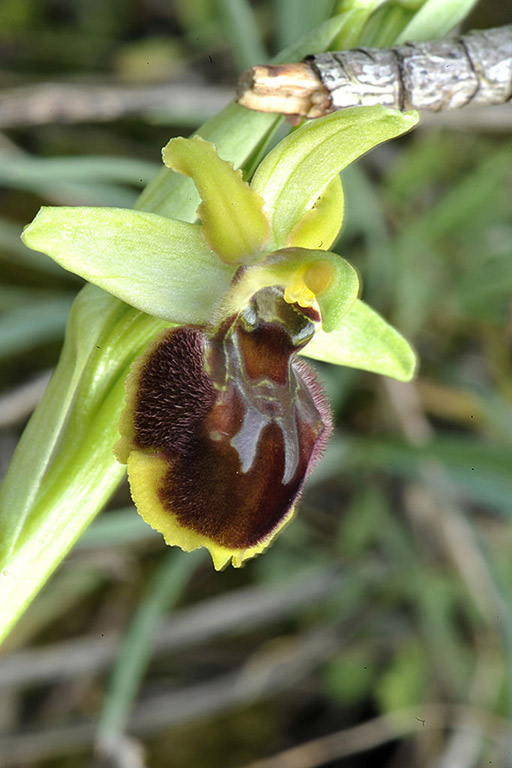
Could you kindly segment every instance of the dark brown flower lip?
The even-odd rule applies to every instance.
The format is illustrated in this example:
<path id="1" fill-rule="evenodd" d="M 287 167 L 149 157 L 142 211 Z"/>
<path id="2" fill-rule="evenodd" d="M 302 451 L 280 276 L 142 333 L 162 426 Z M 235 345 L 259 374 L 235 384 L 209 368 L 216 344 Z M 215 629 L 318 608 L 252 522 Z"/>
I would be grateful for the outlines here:
<path id="1" fill-rule="evenodd" d="M 324 393 L 310 368 L 295 356 L 314 326 L 304 311 L 284 302 L 282 292 L 264 288 L 266 295 L 257 296 L 250 305 L 248 317 L 242 313 L 223 322 L 213 335 L 200 328 L 186 326 L 168 331 L 152 348 L 142 365 L 136 382 L 137 392 L 133 417 L 134 450 L 157 456 L 161 464 L 158 485 L 153 494 L 160 506 L 159 519 L 172 518 L 185 530 L 228 550 L 247 550 L 269 540 L 289 516 L 301 493 L 306 477 L 322 451 L 330 433 L 330 412 Z M 150 519 L 152 511 L 145 510 L 143 516 Z M 139 488 L 133 496 L 142 496 Z"/>

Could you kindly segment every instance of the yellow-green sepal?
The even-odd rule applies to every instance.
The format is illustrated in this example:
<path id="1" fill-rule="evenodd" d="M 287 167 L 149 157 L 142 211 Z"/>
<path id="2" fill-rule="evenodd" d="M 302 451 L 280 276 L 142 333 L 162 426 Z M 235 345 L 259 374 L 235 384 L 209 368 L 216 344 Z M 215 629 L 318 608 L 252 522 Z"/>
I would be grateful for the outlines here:
<path id="1" fill-rule="evenodd" d="M 125 209 L 84 207 L 43 207 L 30 225 L 24 229 L 22 239 L 27 246 L 48 255 L 64 268 L 77 274 L 143 312 L 175 323 L 203 323 L 207 321 L 230 286 L 235 268 L 224 263 L 208 247 L 200 233 L 200 226 L 145 212 Z"/>
<path id="2" fill-rule="evenodd" d="M 281 248 L 287 245 L 290 234 L 312 208 L 325 188 L 338 173 L 350 163 L 377 145 L 410 130 L 419 120 L 416 112 L 400 112 L 380 106 L 352 108 L 340 111 L 302 125 L 283 140 L 267 155 L 258 168 L 250 185 L 263 196 L 265 208 L 271 223 L 271 240 L 268 248 Z M 325 220 L 326 228 L 324 242 L 329 239 L 329 223 Z"/>
<path id="3" fill-rule="evenodd" d="M 269 222 L 263 210 L 263 202 L 261 196 L 244 181 L 240 170 L 235 171 L 231 163 L 222 159 L 218 156 L 214 145 L 198 137 L 192 139 L 178 138 L 172 139 L 163 150 L 162 154 L 165 165 L 175 171 L 192 178 L 200 195 L 202 202 L 198 210 L 202 223 L 203 236 L 208 244 L 225 263 L 232 264 L 250 264 L 258 261 L 269 234 Z"/>
<path id="4" fill-rule="evenodd" d="M 342 319 L 338 327 L 328 334 L 322 329 L 318 330 L 312 339 L 301 353 L 308 357 L 330 363 L 361 369 L 388 376 L 404 382 L 409 381 L 413 378 L 417 367 L 417 357 L 412 347 L 405 338 L 364 302 L 358 299 L 347 314 Z"/>

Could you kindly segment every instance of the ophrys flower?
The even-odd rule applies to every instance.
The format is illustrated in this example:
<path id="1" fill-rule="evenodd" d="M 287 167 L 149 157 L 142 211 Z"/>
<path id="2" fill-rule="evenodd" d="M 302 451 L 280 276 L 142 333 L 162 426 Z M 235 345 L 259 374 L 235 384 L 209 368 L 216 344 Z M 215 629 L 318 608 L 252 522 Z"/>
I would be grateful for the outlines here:
<path id="1" fill-rule="evenodd" d="M 183 327 L 164 332 L 134 365 L 127 385 L 127 405 L 122 421 L 117 456 L 127 462 L 133 497 L 143 517 L 165 535 L 167 541 L 188 550 L 207 545 L 218 568 L 232 560 L 235 566 L 263 550 L 291 516 L 305 478 L 321 451 L 330 428 L 326 401 L 312 373 L 296 356 L 297 351 L 330 362 L 358 366 L 408 380 L 414 371 L 414 355 L 404 339 L 358 298 L 359 283 L 356 271 L 341 257 L 328 251 L 340 228 L 344 201 L 338 172 L 363 151 L 412 127 L 416 118 L 377 107 L 331 116 L 298 129 L 267 155 L 248 184 L 230 164 L 217 157 L 212 145 L 199 139 L 175 139 L 163 150 L 166 164 L 193 179 L 203 202 L 198 211 L 201 225 L 140 212 L 111 209 L 44 209 L 25 232 L 25 242 L 138 308 Z"/>

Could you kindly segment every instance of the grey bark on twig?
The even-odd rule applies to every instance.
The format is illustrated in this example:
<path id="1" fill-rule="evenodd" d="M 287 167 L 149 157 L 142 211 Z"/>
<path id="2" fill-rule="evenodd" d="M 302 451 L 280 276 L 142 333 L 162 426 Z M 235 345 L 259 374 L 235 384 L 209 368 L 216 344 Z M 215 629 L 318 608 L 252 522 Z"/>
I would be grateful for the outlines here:
<path id="1" fill-rule="evenodd" d="M 411 108 L 432 111 L 455 109 L 471 104 L 478 105 L 503 104 L 512 101 L 512 24 L 499 28 L 472 32 L 460 37 L 421 43 L 410 43 L 387 49 L 361 48 L 312 56 L 305 62 L 274 67 L 253 67 L 240 77 L 238 92 L 239 103 L 253 109 L 303 115 L 312 119 L 346 107 L 380 105 L 402 110 Z"/>

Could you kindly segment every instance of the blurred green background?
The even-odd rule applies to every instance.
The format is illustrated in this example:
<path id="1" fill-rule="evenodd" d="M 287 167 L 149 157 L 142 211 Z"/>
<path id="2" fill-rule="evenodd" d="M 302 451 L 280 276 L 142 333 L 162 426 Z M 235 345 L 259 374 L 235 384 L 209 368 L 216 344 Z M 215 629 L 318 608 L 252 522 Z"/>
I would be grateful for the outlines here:
<path id="1" fill-rule="evenodd" d="M 512 765 L 512 353 L 512 109 L 491 109 L 430 117 L 411 135 L 380 148 L 343 174 L 347 204 L 344 227 L 337 249 L 362 272 L 365 299 L 414 342 L 422 361 L 418 379 L 409 386 L 350 369 L 318 366 L 335 413 L 336 433 L 304 496 L 298 517 L 268 552 L 241 570 L 215 574 L 206 556 L 172 551 L 134 513 L 125 484 L 18 624 L 0 655 L 0 766 L 159 768 L 304 768 L 315 766 L 410 768 L 464 768 Z M 332 12 L 333 1 L 269 0 L 246 4 L 231 0 L 2 0 L 0 7 L 0 471 L 4 471 L 17 440 L 57 360 L 69 307 L 81 281 L 23 246 L 18 235 L 42 204 L 130 206 L 160 166 L 160 149 L 171 136 L 188 134 L 230 100 L 240 70 L 300 36 Z M 510 24 L 511 8 L 498 0 L 482 0 L 464 28 Z"/>

